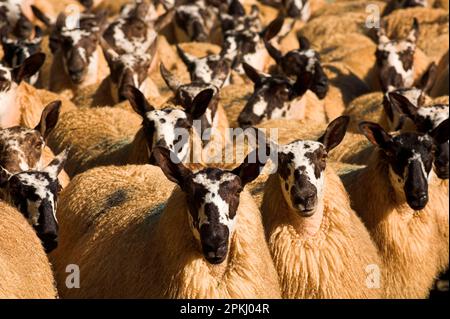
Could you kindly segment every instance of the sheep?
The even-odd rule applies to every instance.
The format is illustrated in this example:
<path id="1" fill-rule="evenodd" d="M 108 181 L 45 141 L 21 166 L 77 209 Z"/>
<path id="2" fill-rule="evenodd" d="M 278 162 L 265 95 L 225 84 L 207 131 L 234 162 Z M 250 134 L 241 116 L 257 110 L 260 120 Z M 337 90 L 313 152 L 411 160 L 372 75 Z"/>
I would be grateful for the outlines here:
<path id="1" fill-rule="evenodd" d="M 154 21 L 149 21 L 149 4 L 145 2 L 138 2 L 133 6 L 126 10 L 122 10 L 121 15 L 107 27 L 103 35 L 104 40 L 100 41 L 110 69 L 110 76 L 106 78 L 100 86 L 99 91 L 103 85 L 108 87 L 108 97 L 104 105 L 113 105 L 118 102 L 126 100 L 124 93 L 128 84 L 138 88 L 143 92 L 145 96 L 159 96 L 158 89 L 148 75 L 158 61 L 155 57 L 157 50 L 157 32 L 167 24 L 170 19 L 170 14 L 165 14 Z"/>
<path id="2" fill-rule="evenodd" d="M 438 63 L 441 58 L 448 50 L 447 40 L 449 35 L 449 19 L 448 10 L 429 8 L 417 7 L 402 10 L 398 10 L 383 19 L 386 23 L 386 32 L 389 37 L 396 38 L 400 38 L 405 37 L 408 33 L 408 24 L 413 18 L 417 19 L 421 27 L 421 35 L 417 42 L 417 46 L 431 59 L 429 60 Z"/>
<path id="3" fill-rule="evenodd" d="M 54 101 L 47 105 L 42 113 L 40 121 L 33 129 L 21 126 L 17 126 L 0 130 L 0 148 L 2 151 L 0 157 L 0 167 L 2 167 L 11 173 L 18 173 L 22 171 L 33 170 L 37 170 L 41 169 L 50 163 L 54 157 L 52 150 L 46 145 L 45 145 L 52 130 L 56 124 L 58 119 L 61 106 L 61 101 Z M 63 189 L 66 187 L 70 180 L 66 173 L 63 170 L 59 175 L 59 182 Z"/>
<path id="4" fill-rule="evenodd" d="M 161 63 L 160 68 L 161 74 L 167 85 L 173 92 L 175 96 L 169 102 L 176 105 L 180 105 L 186 109 L 190 107 L 195 96 L 200 92 L 207 89 L 213 90 L 214 94 L 212 99 L 204 115 L 199 120 L 201 125 L 196 125 L 197 132 L 202 139 L 203 152 L 211 158 L 215 158 L 216 154 L 229 144 L 229 126 L 228 119 L 219 99 L 220 90 L 228 74 L 229 70 L 221 70 L 222 72 L 215 75 L 211 82 L 206 83 L 198 80 L 187 84 L 182 84 Z"/>
<path id="5" fill-rule="evenodd" d="M 24 38 L 28 38 L 31 33 L 33 28 L 30 20 L 24 13 L 21 7 L 20 2 L 12 0 L 2 1 L 0 4 L 0 29 L 6 28 L 11 30 L 13 34 L 17 37 Z"/>
<path id="6" fill-rule="evenodd" d="M 217 36 L 217 30 L 219 26 L 217 7 L 210 4 L 208 0 L 198 0 L 200 1 L 188 2 L 175 6 L 174 21 L 174 30 L 176 41 L 177 43 L 186 42 L 207 42 L 218 43 Z"/>
<path id="7" fill-rule="evenodd" d="M 25 60 L 20 66 L 13 68 L 9 68 L 0 62 L 0 128 L 4 128 L 18 125 L 27 120 L 23 118 L 23 112 L 31 107 L 32 109 L 39 108 L 39 98 L 22 90 L 27 86 L 20 85 L 23 79 L 31 76 L 35 74 L 43 64 L 45 59 L 45 55 L 41 53 L 36 53 Z M 28 98 L 32 101 L 27 101 Z"/>
<path id="8" fill-rule="evenodd" d="M 68 262 L 78 264 L 83 277 L 80 289 L 68 289 L 61 283 L 58 288 L 62 297 L 97 298 L 258 298 L 281 298 L 278 279 L 264 236 L 260 213 L 244 186 L 258 176 L 261 163 L 257 159 L 256 163 L 245 162 L 233 171 L 227 171 L 214 168 L 206 168 L 194 173 L 176 159 L 176 155 L 164 148 L 157 147 L 152 154 L 160 168 L 148 166 L 105 167 L 91 170 L 76 177 L 68 190 L 62 195 L 59 216 L 62 230 L 66 229 L 65 237 L 61 238 L 61 246 L 51 256 L 56 272 L 57 280 L 64 276 L 64 268 Z M 173 187 L 173 181 L 178 185 L 167 200 L 167 194 Z M 124 254 L 128 256 L 125 269 L 122 262 Z M 98 183 L 113 186 L 98 189 Z M 212 232 L 213 226 L 218 232 Z M 165 174 L 170 182 L 164 179 Z"/>
<path id="9" fill-rule="evenodd" d="M 1 42 L 3 49 L 4 55 L 2 59 L 6 66 L 12 68 L 20 66 L 24 61 L 27 58 L 36 53 L 41 52 L 41 44 L 43 39 L 42 30 L 37 26 L 35 26 L 34 31 L 34 38 L 11 38 L 8 34 L 4 34 L 1 38 Z M 34 86 L 37 82 L 39 77 L 39 72 L 28 79 L 25 80 Z"/>
<path id="10" fill-rule="evenodd" d="M 409 132 L 391 136 L 380 125 L 370 122 L 361 122 L 360 127 L 367 139 L 377 147 L 366 167 L 347 174 L 341 177 L 350 196 L 352 207 L 363 220 L 379 250 L 384 266 L 382 286 L 385 291 L 385 298 L 426 298 L 435 278 L 443 267 L 440 256 L 441 250 L 439 228 L 436 224 L 436 216 L 443 213 L 448 215 L 448 198 L 443 198 L 433 183 L 428 183 L 433 161 L 433 140 L 439 145 L 448 138 L 448 124 L 441 124 L 432 134 L 433 138 L 423 134 Z"/>
<path id="11" fill-rule="evenodd" d="M 143 94 L 136 88 L 129 86 L 124 93 L 133 107 L 134 112 L 120 108 L 110 107 L 80 109 L 64 113 L 48 140 L 51 148 L 58 151 L 71 145 L 71 153 L 65 169 L 70 177 L 96 166 L 113 165 L 138 164 L 148 163 L 147 154 L 152 152 L 153 148 L 159 145 L 165 146 L 176 152 L 183 161 L 189 160 L 194 165 L 203 162 L 201 152 L 197 152 L 202 146 L 200 139 L 193 127 L 193 121 L 199 119 L 205 112 L 213 96 L 213 90 L 207 89 L 202 91 L 194 98 L 186 109 L 181 109 L 169 104 L 157 109 L 150 105 Z"/>
<path id="12" fill-rule="evenodd" d="M 291 82 L 288 78 L 280 76 L 272 76 L 261 73 L 248 64 L 244 63 L 244 69 L 247 75 L 255 85 L 253 93 L 239 115 L 238 120 L 240 126 L 245 127 L 252 126 L 260 123 L 265 120 L 281 118 L 292 119 L 304 119 L 318 123 L 322 123 L 326 122 L 325 114 L 323 104 L 318 101 L 315 104 L 313 99 L 306 99 L 306 93 L 311 84 L 312 78 L 307 74 L 298 78 L 295 83 Z"/>
<path id="13" fill-rule="evenodd" d="M 52 299 L 57 297 L 57 291 L 55 287 L 53 273 L 47 257 L 43 249 L 41 244 L 34 231 L 22 215 L 16 209 L 0 200 L 0 231 L 2 235 L 0 239 L 0 299 L 19 299 L 35 299 L 39 298 Z"/>
<path id="14" fill-rule="evenodd" d="M 375 53 L 378 72 L 379 81 L 381 88 L 384 92 L 397 88 L 408 88 L 413 86 L 417 78 L 423 75 L 423 74 L 429 66 L 426 62 L 426 67 L 420 64 L 425 61 L 417 57 L 416 50 L 418 53 L 416 46 L 419 36 L 419 21 L 414 17 L 412 26 L 406 38 L 399 40 L 393 40 L 387 36 L 385 28 L 382 25 L 378 31 L 378 45 Z"/>
<path id="15" fill-rule="evenodd" d="M 60 189 L 58 177 L 63 168 L 69 151 L 65 150 L 57 156 L 44 168 L 40 170 L 33 170 L 21 172 L 14 174 L 0 166 L 0 188 L 3 200 L 16 207 L 34 229 L 38 238 L 41 240 L 45 252 L 49 253 L 57 247 L 58 241 L 58 223 L 56 218 L 57 200 Z"/>
<path id="16" fill-rule="evenodd" d="M 270 176 L 264 189 L 264 196 L 261 208 L 268 244 L 279 276 L 284 298 L 325 298 L 330 299 L 339 298 L 381 298 L 381 289 L 367 285 L 367 268 L 373 265 L 382 266 L 377 250 L 362 222 L 350 207 L 350 202 L 341 181 L 332 168 L 326 168 L 326 154 L 340 143 L 344 137 L 349 118 L 341 117 L 331 123 L 318 141 L 298 140 L 289 144 L 277 146 L 278 161 L 276 173 Z"/>
<path id="17" fill-rule="evenodd" d="M 100 44 L 100 40 L 106 18 L 104 14 L 80 13 L 76 17 L 72 15 L 66 16 L 63 12 L 59 15 L 56 21 L 52 23 L 48 17 L 36 7 L 33 7 L 34 14 L 38 17 L 45 23 L 50 30 L 50 46 L 53 56 L 50 73 L 49 89 L 54 92 L 62 94 L 69 98 L 73 98 L 79 89 L 100 83 L 109 75 L 108 65 L 103 54 Z"/>

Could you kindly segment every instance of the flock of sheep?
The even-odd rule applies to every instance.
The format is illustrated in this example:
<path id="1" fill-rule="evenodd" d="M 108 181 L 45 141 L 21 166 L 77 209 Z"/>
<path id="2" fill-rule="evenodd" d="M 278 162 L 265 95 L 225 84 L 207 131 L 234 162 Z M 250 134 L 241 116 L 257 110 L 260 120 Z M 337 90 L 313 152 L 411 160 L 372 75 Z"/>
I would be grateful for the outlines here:
<path id="1" fill-rule="evenodd" d="M 430 0 L 353 1 L 349 0 L 158 0 L 0 0 L 0 298 L 427 298 L 432 290 L 448 285 L 441 277 L 449 265 L 449 106 L 448 1 Z M 231 160 L 223 155 L 231 150 Z"/>

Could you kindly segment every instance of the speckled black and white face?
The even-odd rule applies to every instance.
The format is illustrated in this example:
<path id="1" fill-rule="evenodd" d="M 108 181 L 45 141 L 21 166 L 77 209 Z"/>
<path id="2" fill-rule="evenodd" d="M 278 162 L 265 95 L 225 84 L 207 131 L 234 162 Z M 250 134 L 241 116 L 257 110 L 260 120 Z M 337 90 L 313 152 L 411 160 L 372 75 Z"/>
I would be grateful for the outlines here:
<path id="1" fill-rule="evenodd" d="M 398 94 L 392 93 L 390 94 L 391 100 L 395 100 L 396 107 L 401 115 L 407 117 L 413 121 L 419 133 L 430 134 L 435 130 L 446 120 L 449 118 L 449 104 L 438 104 L 427 106 L 417 105 L 410 99 Z M 449 142 L 447 138 L 443 143 L 437 145 L 435 150 L 434 169 L 439 178 L 444 179 L 449 179 Z"/>
<path id="2" fill-rule="evenodd" d="M 145 91 L 148 83 L 148 73 L 152 62 L 156 54 L 157 34 L 146 20 L 147 8 L 143 3 L 133 10 L 132 10 L 109 25 L 103 35 L 104 40 L 102 43 L 103 50 L 110 69 L 110 79 L 112 95 L 116 101 L 120 101 L 125 100 L 124 92 L 127 86 L 130 85 Z"/>
<path id="3" fill-rule="evenodd" d="M 47 167 L 40 171 L 28 171 L 12 174 L 1 167 L 1 175 L 2 187 L 7 197 L 6 200 L 17 208 L 25 217 L 34 229 L 41 240 L 46 252 L 50 252 L 57 247 L 58 240 L 58 223 L 56 217 L 56 211 L 57 197 L 60 190 L 60 186 L 58 180 L 58 176 L 64 165 L 68 154 L 67 150 L 57 156 Z"/>
<path id="4" fill-rule="evenodd" d="M 284 74 L 291 76 L 301 77 L 307 74 L 312 78 L 311 91 L 315 93 L 319 99 L 324 99 L 328 91 L 328 78 L 323 69 L 320 59 L 319 53 L 310 47 L 309 41 L 304 37 L 299 37 L 300 48 L 289 52 L 283 56 L 281 52 L 268 42 L 266 42 L 266 46 L 269 53 L 281 68 Z"/>
<path id="5" fill-rule="evenodd" d="M 261 169 L 264 165 L 259 162 L 258 157 L 251 153 L 244 163 L 232 171 L 226 171 L 216 168 L 207 168 L 198 172 L 194 173 L 181 163 L 174 163 L 171 156 L 177 156 L 163 148 L 157 148 L 154 152 L 156 162 L 170 180 L 178 184 L 186 195 L 186 204 L 188 208 L 188 221 L 194 237 L 199 243 L 205 259 L 212 264 L 218 264 L 223 262 L 228 254 L 228 250 L 235 228 L 240 200 L 240 195 L 245 185 L 258 177 Z M 255 159 L 254 163 L 248 160 Z"/>
<path id="6" fill-rule="evenodd" d="M 197 1 L 176 6 L 174 19 L 176 26 L 184 32 L 191 41 L 208 42 L 210 38 L 209 36 L 215 20 L 215 13 L 214 8 L 208 5 L 204 0 Z"/>
<path id="7" fill-rule="evenodd" d="M 278 154 L 277 173 L 280 180 L 280 184 L 284 198 L 290 209 L 298 213 L 303 217 L 310 217 L 316 212 L 318 207 L 323 201 L 325 174 L 328 153 L 337 146 L 339 145 L 345 136 L 350 117 L 342 116 L 337 118 L 330 123 L 322 136 L 316 141 L 298 140 L 286 145 L 278 146 Z"/>
<path id="8" fill-rule="evenodd" d="M 180 160 L 185 161 L 188 157 L 190 152 L 191 132 L 193 121 L 203 116 L 213 95 L 212 90 L 205 90 L 199 93 L 193 100 L 188 109 L 181 109 L 170 106 L 164 107 L 160 109 L 156 109 L 148 103 L 144 96 L 138 89 L 128 86 L 125 94 L 136 112 L 143 117 L 143 128 L 146 136 L 149 152 L 150 154 L 155 147 L 163 147 L 168 149 L 174 153 Z"/>
<path id="9" fill-rule="evenodd" d="M 166 69 L 162 63 L 161 66 L 161 74 L 167 85 L 174 93 L 174 98 L 173 102 L 177 105 L 181 105 L 184 109 L 189 110 L 192 108 L 193 102 L 200 93 L 207 90 L 211 90 L 213 93 L 212 99 L 208 102 L 208 106 L 205 112 L 201 117 L 201 125 L 199 134 L 203 134 L 207 130 L 218 125 L 216 116 L 219 100 L 219 88 L 212 84 L 199 81 L 194 81 L 188 84 L 181 84 L 181 82 L 177 80 L 175 76 Z M 208 141 L 204 141 L 204 147 Z"/>
<path id="10" fill-rule="evenodd" d="M 190 75 L 191 81 L 195 83 L 211 84 L 219 88 L 223 86 L 229 76 L 230 72 L 230 65 L 227 60 L 218 54 L 214 54 L 210 55 L 200 58 L 193 56 L 185 52 L 177 45 L 177 50 L 180 57 L 187 67 Z"/>
<path id="11" fill-rule="evenodd" d="M 33 25 L 29 20 L 23 13 L 21 7 L 22 1 L 18 0 L 2 0 L 0 3 L 0 29 L 5 27 L 17 37 L 22 38 L 28 38 L 33 30 Z"/>
<path id="12" fill-rule="evenodd" d="M 39 132 L 33 129 L 29 129 L 24 127 L 14 127 L 0 130 L 0 166 L 12 173 L 17 173 L 23 171 L 32 170 L 41 168 L 41 154 L 45 144 L 44 139 Z"/>
<path id="13" fill-rule="evenodd" d="M 286 145 L 280 147 L 278 153 L 278 173 L 283 194 L 287 204 L 292 210 L 297 211 L 304 217 L 311 216 L 315 211 L 319 202 L 322 200 L 324 188 L 324 171 L 326 167 L 326 163 L 327 153 L 324 146 L 320 142 L 312 141 L 297 141 L 290 144 Z"/>
<path id="14" fill-rule="evenodd" d="M 9 172 L 13 174 L 29 170 L 38 170 L 42 168 L 42 163 L 41 159 L 42 151 L 45 145 L 45 140 L 57 122 L 59 116 L 60 102 L 56 101 L 46 106 L 43 113 L 39 124 L 33 129 L 17 126 L 0 130 L 0 165 Z"/>
<path id="15" fill-rule="evenodd" d="M 238 121 L 241 127 L 246 127 L 258 124 L 265 120 L 284 118 L 291 118 L 296 117 L 301 118 L 301 114 L 304 113 L 304 102 L 301 98 L 309 87 L 309 83 L 304 85 L 299 83 L 294 84 L 288 78 L 277 76 L 272 76 L 259 72 L 248 65 L 244 63 L 244 68 L 248 77 L 254 82 L 254 91 L 252 95 L 249 99 L 238 117 Z M 296 112 L 299 116 L 295 116 Z"/>
<path id="16" fill-rule="evenodd" d="M 388 163 L 389 167 L 389 178 L 392 186 L 396 193 L 400 198 L 404 198 L 411 208 L 415 210 L 421 210 L 428 204 L 428 183 L 433 163 L 435 144 L 441 144 L 443 140 L 448 139 L 448 123 L 445 125 L 441 125 L 433 132 L 434 140 L 429 135 L 425 134 L 410 132 L 400 134 L 396 136 L 391 136 L 377 124 L 363 121 L 360 125 L 360 130 L 364 133 L 371 143 L 378 146 L 383 152 L 385 159 Z"/>
<path id="17" fill-rule="evenodd" d="M 94 76 L 98 67 L 99 59 L 97 50 L 101 33 L 100 22 L 100 18 L 92 14 L 87 13 L 83 13 L 78 16 L 76 21 L 71 21 L 75 18 L 70 16 L 70 24 L 68 18 L 63 18 L 63 25 L 59 27 L 56 35 L 58 46 L 63 58 L 63 65 L 72 82 L 76 85 L 80 85 L 90 76 Z"/>
<path id="18" fill-rule="evenodd" d="M 383 91 L 391 91 L 397 88 L 409 88 L 413 86 L 414 82 L 414 56 L 416 48 L 416 44 L 419 33 L 419 26 L 417 20 L 414 19 L 413 27 L 406 39 L 398 40 L 390 40 L 387 36 L 382 26 L 379 31 L 378 45 L 376 53 L 377 64 L 379 69 L 379 77 Z"/>
<path id="19" fill-rule="evenodd" d="M 27 58 L 36 53 L 41 52 L 42 32 L 40 28 L 36 26 L 35 29 L 35 34 L 33 39 L 23 39 L 11 38 L 7 36 L 3 36 L 1 40 L 4 53 L 3 61 L 8 67 L 12 68 L 17 67 L 24 63 Z M 27 79 L 28 83 L 33 85 L 37 82 L 38 78 L 38 73 Z"/>

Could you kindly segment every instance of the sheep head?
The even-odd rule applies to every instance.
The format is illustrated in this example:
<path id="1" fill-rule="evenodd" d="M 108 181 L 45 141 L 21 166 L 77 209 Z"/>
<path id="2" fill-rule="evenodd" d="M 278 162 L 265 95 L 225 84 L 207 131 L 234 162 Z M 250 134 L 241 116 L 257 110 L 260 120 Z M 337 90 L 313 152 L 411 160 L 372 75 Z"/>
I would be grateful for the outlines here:
<path id="1" fill-rule="evenodd" d="M 124 94 L 127 98 L 134 109 L 143 119 L 143 129 L 146 137 L 149 153 L 152 154 L 155 147 L 165 147 L 176 153 L 180 159 L 185 160 L 189 157 L 191 134 L 191 129 L 193 125 L 193 121 L 201 118 L 204 114 L 213 96 L 213 91 L 209 89 L 204 90 L 197 94 L 187 109 L 181 109 L 171 106 L 167 106 L 160 109 L 156 109 L 150 105 L 142 93 L 135 87 L 128 86 Z M 153 161 L 152 155 L 150 160 Z"/>
<path id="2" fill-rule="evenodd" d="M 40 169 L 42 164 L 41 159 L 42 152 L 47 138 L 56 124 L 58 119 L 61 105 L 61 101 L 55 101 L 46 106 L 41 116 L 40 122 L 34 129 L 18 126 L 4 129 L 0 129 L 0 165 L 9 172 L 14 174 L 23 171 Z"/>
<path id="3" fill-rule="evenodd" d="M 68 154 L 68 149 L 66 149 L 52 160 L 50 164 L 41 170 L 32 170 L 13 174 L 0 166 L 0 186 L 5 195 L 8 202 L 16 207 L 24 216 L 35 230 L 43 245 L 46 252 L 49 253 L 57 247 L 58 241 L 58 224 L 56 216 L 57 202 L 58 194 L 61 188 L 58 181 L 58 176 L 65 164 Z"/>
<path id="4" fill-rule="evenodd" d="M 152 25 L 148 21 L 147 13 L 148 5 L 144 2 L 136 4 L 136 8 L 125 12 L 105 30 L 101 44 L 110 69 L 110 80 L 112 95 L 117 102 L 122 101 L 126 99 L 125 94 L 126 87 L 131 85 L 144 91 L 146 85 L 148 80 L 148 73 L 152 62 L 156 54 L 157 46 L 157 34 Z"/>
<path id="5" fill-rule="evenodd" d="M 407 38 L 399 40 L 391 40 L 386 34 L 384 26 L 381 26 L 378 33 L 378 44 L 376 52 L 376 59 L 379 70 L 379 77 L 382 89 L 386 92 L 398 88 L 409 88 L 413 86 L 414 82 L 414 57 L 416 49 L 417 40 L 419 35 L 419 25 L 418 20 L 414 18 L 413 26 Z"/>
<path id="6" fill-rule="evenodd" d="M 448 118 L 435 129 L 430 134 L 426 134 L 413 132 L 402 133 L 396 136 L 392 136 L 388 133 L 378 124 L 369 122 L 361 122 L 359 126 L 361 131 L 371 143 L 377 146 L 381 151 L 383 158 L 388 164 L 388 171 L 390 183 L 399 201 L 405 200 L 413 210 L 421 210 L 428 204 L 428 183 L 433 164 L 435 147 L 448 141 Z"/>
<path id="7" fill-rule="evenodd" d="M 413 121 L 416 127 L 418 132 L 425 134 L 431 134 L 442 123 L 449 118 L 449 104 L 437 104 L 429 106 L 423 106 L 420 104 L 416 104 L 406 97 L 393 91 L 390 95 L 390 98 L 398 108 L 400 113 Z M 436 145 L 434 156 L 434 170 L 438 177 L 442 179 L 449 179 L 449 143 L 448 138 L 444 143 Z"/>
<path id="8" fill-rule="evenodd" d="M 303 217 L 308 217 L 313 216 L 323 199 L 324 193 L 324 178 L 328 153 L 338 145 L 339 145 L 345 136 L 347 127 L 349 122 L 349 117 L 343 116 L 336 119 L 329 124 L 324 134 L 316 141 L 308 141 L 298 140 L 286 145 L 278 146 L 278 154 L 277 173 L 280 180 L 281 190 L 289 208 Z"/>
<path id="9" fill-rule="evenodd" d="M 30 39 L 26 38 L 18 38 L 10 37 L 6 32 L 2 35 L 1 39 L 1 43 L 3 48 L 4 54 L 3 61 L 7 66 L 12 68 L 17 67 L 24 63 L 25 59 L 36 53 L 41 52 L 42 35 L 42 31 L 40 27 L 35 26 L 35 30 L 34 37 Z M 25 80 L 34 86 L 38 78 L 37 72 L 35 75 L 28 79 Z"/>
<path id="10" fill-rule="evenodd" d="M 312 78 L 311 91 L 315 93 L 319 99 L 325 98 L 329 87 L 327 75 L 325 73 L 321 64 L 319 53 L 311 48 L 309 40 L 305 37 L 301 36 L 299 38 L 300 48 L 289 52 L 284 55 L 269 42 L 265 41 L 266 48 L 271 56 L 281 68 L 284 74 L 288 76 L 293 76 L 300 77 L 307 73 Z"/>
<path id="11" fill-rule="evenodd" d="M 210 264 L 220 264 L 225 260 L 228 254 L 228 248 L 235 229 L 236 217 L 240 201 L 240 195 L 245 185 L 257 178 L 264 164 L 259 161 L 259 154 L 258 149 L 249 154 L 243 164 L 231 171 L 222 170 L 217 168 L 207 168 L 195 173 L 182 164 L 175 154 L 164 148 L 155 148 L 154 153 L 154 158 L 168 179 L 178 184 L 186 196 L 186 205 L 188 209 L 188 215 L 189 225 L 196 240 L 201 248 L 204 257 Z"/>
<path id="12" fill-rule="evenodd" d="M 247 102 L 244 108 L 238 117 L 238 121 L 241 127 L 246 127 L 258 124 L 264 120 L 283 118 L 294 118 L 293 114 L 304 112 L 304 103 L 302 97 L 310 87 L 311 83 L 311 77 L 306 74 L 299 78 L 295 83 L 291 82 L 288 78 L 279 76 L 271 76 L 258 71 L 248 64 L 244 64 L 244 69 L 247 75 L 254 83 L 254 92 Z"/>

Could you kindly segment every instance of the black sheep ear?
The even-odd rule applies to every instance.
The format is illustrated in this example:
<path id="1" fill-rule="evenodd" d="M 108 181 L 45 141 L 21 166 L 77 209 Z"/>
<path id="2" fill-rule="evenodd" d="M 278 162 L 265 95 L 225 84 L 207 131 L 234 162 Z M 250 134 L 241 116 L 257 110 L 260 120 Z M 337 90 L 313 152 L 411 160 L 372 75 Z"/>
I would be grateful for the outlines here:
<path id="1" fill-rule="evenodd" d="M 163 63 L 161 63 L 160 66 L 160 71 L 161 75 L 165 82 L 168 87 L 174 92 L 176 92 L 181 85 L 181 82 L 177 80 L 173 74 L 165 67 Z"/>
<path id="2" fill-rule="evenodd" d="M 341 143 L 345 136 L 350 119 L 350 116 L 340 116 L 331 122 L 328 126 L 324 134 L 320 137 L 318 141 L 322 143 L 327 151 L 328 152 L 333 149 Z"/>
<path id="3" fill-rule="evenodd" d="M 304 36 L 299 35 L 298 39 L 299 45 L 301 50 L 306 50 L 310 49 L 311 45 L 310 46 L 310 41 Z"/>
<path id="4" fill-rule="evenodd" d="M 14 82 L 19 83 L 24 79 L 32 76 L 37 73 L 44 63 L 46 56 L 44 53 L 36 53 L 27 58 L 21 65 L 13 69 L 12 74 L 13 72 L 13 78 Z"/>
<path id="5" fill-rule="evenodd" d="M 210 103 L 214 96 L 214 90 L 212 89 L 205 89 L 196 95 L 192 102 L 192 105 L 186 111 L 190 114 L 192 119 L 194 120 L 199 118 L 204 115 Z"/>
<path id="6" fill-rule="evenodd" d="M 256 179 L 260 174 L 266 163 L 260 155 L 261 148 L 257 148 L 251 152 L 245 159 L 243 163 L 238 167 L 233 170 L 232 169 L 232 173 L 240 177 L 241 181 L 241 186 L 245 186 L 246 184 L 250 183 Z M 265 146 L 265 154 L 268 159 L 268 152 L 270 155 L 270 150 L 269 146 Z"/>
<path id="7" fill-rule="evenodd" d="M 429 94 L 435 83 L 437 78 L 438 73 L 437 70 L 437 66 L 435 62 L 432 62 L 425 73 L 424 74 L 421 78 L 418 86 L 421 90 L 427 94 Z"/>
<path id="8" fill-rule="evenodd" d="M 135 87 L 130 85 L 126 85 L 124 92 L 124 95 L 130 103 L 136 113 L 140 115 L 141 117 L 145 118 L 146 113 L 147 113 L 154 110 L 155 109 L 147 100 L 141 91 Z"/>
<path id="9" fill-rule="evenodd" d="M 377 146 L 384 150 L 387 150 L 392 140 L 392 137 L 378 124 L 371 122 L 364 122 L 359 123 L 359 128 L 360 130 L 372 144 Z"/>
<path id="10" fill-rule="evenodd" d="M 250 80 L 254 83 L 256 84 L 259 83 L 262 77 L 262 75 L 254 68 L 249 64 L 245 62 L 243 63 L 242 63 L 245 73 Z"/>
<path id="11" fill-rule="evenodd" d="M 193 172 L 187 168 L 178 158 L 175 153 L 172 152 L 166 148 L 158 146 L 152 150 L 152 156 L 157 166 L 159 166 L 167 178 L 171 181 L 177 184 L 184 190 L 187 183 Z"/>
<path id="12" fill-rule="evenodd" d="M 62 103 L 59 99 L 50 103 L 45 107 L 41 115 L 41 118 L 39 123 L 34 129 L 40 132 L 45 141 L 50 133 L 56 125 L 60 114 L 60 110 Z"/>
<path id="13" fill-rule="evenodd" d="M 439 145 L 445 143 L 449 140 L 449 119 L 446 119 L 435 128 L 430 134 L 430 135 L 434 140 L 436 145 Z"/>

